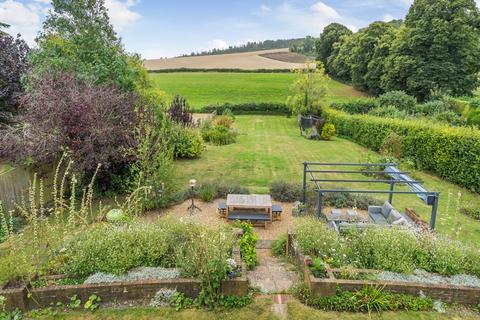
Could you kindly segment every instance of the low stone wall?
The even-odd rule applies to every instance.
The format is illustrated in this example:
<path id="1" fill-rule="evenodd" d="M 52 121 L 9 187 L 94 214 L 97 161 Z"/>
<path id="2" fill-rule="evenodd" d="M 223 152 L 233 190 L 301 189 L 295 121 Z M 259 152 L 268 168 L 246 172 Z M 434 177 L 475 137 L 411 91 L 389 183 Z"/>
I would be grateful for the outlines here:
<path id="1" fill-rule="evenodd" d="M 302 271 L 305 282 L 313 294 L 321 296 L 332 296 L 336 294 L 337 288 L 347 291 L 353 291 L 360 290 L 366 286 L 377 286 L 388 292 L 402 294 L 407 294 L 417 296 L 422 293 L 426 296 L 448 303 L 456 303 L 477 306 L 480 302 L 480 288 L 439 284 L 431 284 L 412 282 L 376 281 L 358 280 L 352 280 L 336 279 L 334 275 L 335 269 L 327 269 L 327 278 L 316 278 L 312 273 L 310 269 L 305 262 L 305 257 L 296 243 L 292 234 L 288 235 L 287 252 L 293 257 L 298 268 Z M 377 270 L 353 270 L 354 272 L 363 273 L 369 273 L 380 272 Z"/>
<path id="2" fill-rule="evenodd" d="M 196 298 L 201 290 L 201 285 L 199 281 L 195 279 L 183 278 L 175 279 L 150 280 L 93 284 L 83 285 L 53 286 L 38 288 L 33 288 L 29 285 L 13 289 L 0 289 L 0 296 L 6 297 L 6 310 L 11 311 L 17 309 L 25 311 L 50 307 L 55 306 L 58 302 L 65 304 L 69 303 L 72 296 L 77 295 L 82 301 L 86 301 L 91 295 L 95 294 L 102 298 L 102 302 L 107 304 L 128 302 L 147 303 L 152 299 L 156 292 L 162 288 L 175 289 L 180 292 L 184 293 L 187 297 Z M 234 248 L 233 257 L 242 267 L 242 276 L 234 279 L 221 281 L 221 290 L 224 295 L 233 295 L 242 296 L 248 294 L 248 281 L 246 277 L 246 267 L 244 263 L 240 262 L 240 254 L 238 248 Z"/>

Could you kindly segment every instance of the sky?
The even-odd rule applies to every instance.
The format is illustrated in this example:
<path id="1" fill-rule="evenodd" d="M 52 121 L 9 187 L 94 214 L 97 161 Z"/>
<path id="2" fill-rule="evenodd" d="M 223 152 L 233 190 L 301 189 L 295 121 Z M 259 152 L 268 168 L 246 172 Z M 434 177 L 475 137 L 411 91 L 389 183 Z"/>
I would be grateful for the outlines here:
<path id="1" fill-rule="evenodd" d="M 146 59 L 177 56 L 185 53 L 226 47 L 254 41 L 303 37 L 307 35 L 318 36 L 326 25 L 333 22 L 342 23 L 354 31 L 366 26 L 373 21 L 387 21 L 404 18 L 413 0 L 284 0 L 151 0 L 105 0 L 114 29 L 121 37 L 127 51 L 138 53 Z M 7 32 L 14 34 L 20 33 L 31 46 L 35 44 L 34 40 L 50 7 L 50 0 L 0 0 L 0 21 L 11 25 Z M 480 0 L 475 1 L 480 5 Z"/>

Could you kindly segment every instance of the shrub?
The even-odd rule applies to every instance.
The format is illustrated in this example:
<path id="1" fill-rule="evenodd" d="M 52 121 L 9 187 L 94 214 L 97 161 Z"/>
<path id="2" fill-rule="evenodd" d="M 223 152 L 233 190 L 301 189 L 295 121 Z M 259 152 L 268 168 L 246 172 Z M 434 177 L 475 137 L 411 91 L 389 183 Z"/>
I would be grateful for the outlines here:
<path id="1" fill-rule="evenodd" d="M 202 137 L 204 141 L 212 143 L 216 145 L 226 145 L 234 143 L 236 140 L 237 133 L 231 130 L 227 127 L 221 125 L 217 125 L 210 128 L 206 128 L 202 130 Z"/>
<path id="2" fill-rule="evenodd" d="M 403 156 L 403 147 L 404 139 L 396 133 L 395 132 L 391 132 L 385 139 L 381 147 L 381 153 L 395 157 L 397 159 L 401 159 Z"/>
<path id="3" fill-rule="evenodd" d="M 272 252 L 274 256 L 285 256 L 286 254 L 287 236 L 288 238 L 287 234 L 281 234 L 272 244 Z"/>
<path id="4" fill-rule="evenodd" d="M 275 181 L 270 184 L 269 189 L 271 197 L 274 199 L 281 202 L 293 202 L 297 201 L 301 198 L 302 194 L 302 187 L 300 184 L 284 182 L 285 181 Z"/>
<path id="5" fill-rule="evenodd" d="M 172 220 L 163 219 L 157 222 L 148 224 L 137 221 L 127 225 L 99 225 L 87 230 L 66 242 L 64 253 L 58 258 L 65 262 L 59 271 L 74 277 L 84 277 L 99 272 L 121 275 L 127 271 L 137 267 L 180 267 L 184 276 L 196 276 L 205 271 L 206 265 L 215 262 L 226 268 L 226 260 L 234 243 L 231 234 L 222 230 L 211 230 L 195 224 L 186 224 Z M 219 240 L 222 236 L 224 240 L 224 245 Z M 224 257 L 225 261 L 217 261 Z M 197 256 L 204 254 L 204 258 Z"/>
<path id="6" fill-rule="evenodd" d="M 204 149 L 204 145 L 201 137 L 198 130 L 177 125 L 172 127 L 171 134 L 171 142 L 173 146 L 173 154 L 175 158 L 196 158 L 200 156 Z"/>
<path id="7" fill-rule="evenodd" d="M 29 47 L 18 35 L 16 39 L 9 35 L 0 32 L 0 122 L 6 121 L 9 117 L 11 113 L 16 113 L 18 105 L 18 99 L 23 92 L 23 89 L 21 83 L 21 78 L 27 71 L 29 67 L 27 60 L 27 55 L 29 51 Z"/>
<path id="8" fill-rule="evenodd" d="M 466 215 L 474 219 L 479 220 L 480 220 L 480 208 L 476 207 L 464 207 L 460 209 L 460 211 L 461 213 Z"/>
<path id="9" fill-rule="evenodd" d="M 393 106 L 403 111 L 414 111 L 417 101 L 415 97 L 409 95 L 402 91 L 391 91 L 382 95 L 377 98 L 378 105 L 381 107 Z"/>
<path id="10" fill-rule="evenodd" d="M 434 115 L 448 111 L 450 111 L 450 105 L 446 102 L 442 100 L 434 100 L 421 104 L 417 104 L 415 107 L 415 114 L 419 114 L 427 116 L 432 115 Z"/>
<path id="11" fill-rule="evenodd" d="M 201 200 L 205 202 L 212 202 L 215 198 L 217 194 L 217 190 L 216 189 L 213 185 L 209 184 L 203 184 L 200 188 L 199 187 L 198 194 Z"/>
<path id="12" fill-rule="evenodd" d="M 176 95 L 173 100 L 167 112 L 170 119 L 175 122 L 181 124 L 185 126 L 189 126 L 193 125 L 192 113 L 190 112 L 190 108 L 185 98 L 181 97 L 180 95 Z"/>
<path id="13" fill-rule="evenodd" d="M 258 240 L 258 236 L 254 232 L 253 226 L 247 222 L 241 222 L 237 221 L 235 224 L 236 227 L 243 229 L 243 235 L 240 241 L 240 252 L 242 260 L 246 263 L 248 269 L 252 271 L 258 263 L 256 252 L 256 244 Z"/>
<path id="14" fill-rule="evenodd" d="M 432 123 L 427 121 L 380 118 L 366 115 L 350 115 L 331 109 L 326 109 L 325 112 L 328 116 L 329 121 L 335 124 L 338 134 L 349 137 L 354 141 L 375 151 L 380 150 L 387 136 L 394 132 L 404 139 L 403 147 L 404 157 L 413 159 L 418 167 L 425 170 L 431 170 L 441 177 L 477 192 L 480 191 L 480 174 L 476 166 L 477 156 L 480 152 L 480 131 L 471 128 L 451 127 Z"/>
<path id="15" fill-rule="evenodd" d="M 377 101 L 373 98 L 365 98 L 361 99 L 358 99 L 345 102 L 339 102 L 330 104 L 332 108 L 340 110 L 350 114 L 365 114 L 369 112 L 378 106 Z"/>
<path id="16" fill-rule="evenodd" d="M 317 296 L 312 294 L 305 285 L 300 285 L 294 289 L 294 295 L 303 303 L 314 308 L 326 311 L 349 312 L 369 312 L 396 311 L 400 310 L 413 311 L 429 311 L 433 309 L 433 300 L 430 298 L 424 298 L 401 294 L 395 294 L 383 292 L 382 288 L 370 286 L 365 286 L 363 289 L 352 292 L 338 289 L 336 295 L 327 297 Z"/>
<path id="17" fill-rule="evenodd" d="M 383 106 L 372 109 L 368 114 L 374 116 L 382 117 L 399 118 L 406 118 L 407 116 L 406 112 L 405 111 L 401 111 L 396 107 L 392 105 L 388 105 L 390 106 Z"/>
<path id="18" fill-rule="evenodd" d="M 232 117 L 221 115 L 223 116 L 218 116 L 213 119 L 212 121 L 212 125 L 215 126 L 222 126 L 227 128 L 231 128 L 233 124 L 234 121 Z"/>
<path id="19" fill-rule="evenodd" d="M 358 209 L 367 210 L 368 206 L 375 205 L 381 205 L 382 203 L 380 200 L 364 194 L 357 194 L 342 192 L 336 193 L 327 193 L 323 195 L 324 205 L 338 208 L 357 207 Z"/>
<path id="20" fill-rule="evenodd" d="M 261 103 L 247 103 L 233 104 L 227 103 L 220 105 L 212 105 L 206 106 L 200 109 L 200 112 L 205 113 L 210 113 L 215 112 L 218 114 L 223 114 L 226 109 L 231 110 L 235 115 L 244 114 L 266 114 L 285 115 L 289 115 L 290 111 L 286 104 L 280 103 L 271 103 L 263 102 Z"/>
<path id="21" fill-rule="evenodd" d="M 331 123 L 326 123 L 323 127 L 321 134 L 321 138 L 324 140 L 330 140 L 335 134 L 335 126 Z"/>
<path id="22" fill-rule="evenodd" d="M 63 73 L 56 76 L 48 75 L 32 80 L 31 89 L 21 98 L 21 111 L 20 116 L 25 125 L 8 132 L 2 136 L 0 146 L 0 157 L 6 157 L 16 162 L 24 163 L 28 158 L 35 163 L 47 163 L 51 164 L 57 160 L 65 150 L 69 150 L 76 161 L 75 168 L 81 173 L 89 175 L 96 169 L 98 164 L 102 164 L 102 170 L 107 171 L 122 166 L 127 162 L 123 150 L 133 147 L 135 127 L 138 121 L 134 106 L 137 100 L 133 94 L 123 93 L 113 86 L 107 85 L 96 85 L 77 79 L 73 74 Z"/>
<path id="23" fill-rule="evenodd" d="M 228 108 L 226 108 L 222 111 L 222 115 L 224 116 L 227 116 L 233 119 L 234 120 L 235 118 L 234 114 L 232 110 Z"/>

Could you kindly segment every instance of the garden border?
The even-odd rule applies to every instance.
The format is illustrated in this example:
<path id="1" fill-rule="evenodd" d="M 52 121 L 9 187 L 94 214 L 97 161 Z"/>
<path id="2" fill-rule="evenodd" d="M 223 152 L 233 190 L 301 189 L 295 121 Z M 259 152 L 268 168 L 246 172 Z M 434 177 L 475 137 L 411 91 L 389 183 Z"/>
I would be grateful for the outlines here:
<path id="1" fill-rule="evenodd" d="M 201 290 L 201 284 L 199 280 L 190 278 L 178 278 L 174 279 L 147 280 L 81 285 L 51 286 L 39 288 L 32 288 L 30 283 L 18 288 L 10 289 L 0 288 L 0 295 L 6 298 L 5 308 L 7 312 L 17 309 L 24 311 L 51 307 L 59 303 L 66 305 L 70 302 L 70 298 L 75 295 L 82 301 L 86 301 L 93 293 L 102 299 L 102 303 L 126 303 L 133 302 L 148 303 L 161 288 L 175 289 L 180 292 L 184 293 L 187 297 L 193 298 L 197 297 Z M 235 247 L 233 251 L 233 257 L 235 261 L 241 265 L 241 276 L 235 279 L 223 280 L 221 284 L 221 292 L 225 295 L 230 295 L 243 296 L 247 294 L 249 289 L 246 274 L 247 271 L 245 263 L 241 261 L 239 248 Z"/>
<path id="2" fill-rule="evenodd" d="M 437 299 L 447 303 L 458 303 L 466 305 L 477 306 L 480 302 L 480 288 L 469 287 L 465 286 L 458 286 L 442 284 L 430 284 L 414 282 L 388 281 L 354 280 L 336 279 L 333 273 L 339 270 L 335 269 L 327 268 L 327 278 L 316 278 L 306 263 L 305 258 L 294 238 L 294 234 L 289 231 L 286 245 L 287 255 L 291 255 L 294 259 L 297 266 L 303 275 L 305 283 L 314 295 L 323 296 L 332 296 L 336 294 L 338 288 L 347 291 L 355 291 L 360 290 L 366 286 L 377 286 L 390 293 L 405 294 L 417 296 L 421 293 L 430 298 Z M 378 270 L 360 269 L 354 269 L 352 270 L 361 273 L 372 273 L 379 272 Z"/>

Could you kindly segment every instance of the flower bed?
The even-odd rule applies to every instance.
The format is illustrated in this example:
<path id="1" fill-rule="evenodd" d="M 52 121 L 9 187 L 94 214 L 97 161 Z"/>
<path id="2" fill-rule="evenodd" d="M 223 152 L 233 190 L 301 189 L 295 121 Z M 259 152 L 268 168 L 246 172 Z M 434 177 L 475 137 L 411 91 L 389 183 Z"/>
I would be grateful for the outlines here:
<path id="1" fill-rule="evenodd" d="M 359 291 L 368 286 L 381 288 L 387 292 L 399 294 L 406 294 L 414 296 L 425 296 L 445 302 L 450 303 L 457 303 L 476 306 L 480 301 L 480 288 L 475 286 L 456 285 L 441 283 L 432 283 L 409 281 L 403 279 L 397 278 L 389 280 L 368 280 L 376 278 L 370 275 L 375 275 L 382 274 L 382 271 L 366 269 L 349 269 L 350 273 L 357 275 L 351 279 L 338 279 L 337 276 L 345 271 L 345 269 L 331 268 L 326 264 L 325 278 L 318 278 L 314 276 L 310 267 L 310 258 L 304 255 L 293 234 L 288 234 L 287 249 L 287 254 L 293 256 L 298 267 L 302 271 L 306 285 L 312 294 L 316 296 L 335 296 L 339 289 L 343 291 Z"/>
<path id="2" fill-rule="evenodd" d="M 21 285 L 20 287 L 8 289 L 6 285 L 0 289 L 0 295 L 6 298 L 5 310 L 10 311 L 17 309 L 25 311 L 36 309 L 46 308 L 60 303 L 66 304 L 70 302 L 72 297 L 75 296 L 82 301 L 85 301 L 94 294 L 102 298 L 102 303 L 113 303 L 134 302 L 145 305 L 149 303 L 161 289 L 168 289 L 183 293 L 187 297 L 194 299 L 200 294 L 202 288 L 200 280 L 193 278 L 165 278 L 163 279 L 148 279 L 128 281 L 117 281 L 91 284 L 69 285 L 55 285 L 38 288 L 32 288 L 31 283 Z M 241 271 L 238 277 L 230 278 L 221 281 L 221 293 L 226 296 L 245 296 L 248 292 L 248 281 L 245 276 L 246 270 L 245 264 L 241 262 L 239 248 L 235 246 L 232 258 L 239 267 Z M 47 277 L 47 281 L 55 281 L 64 277 L 55 275 Z"/>

